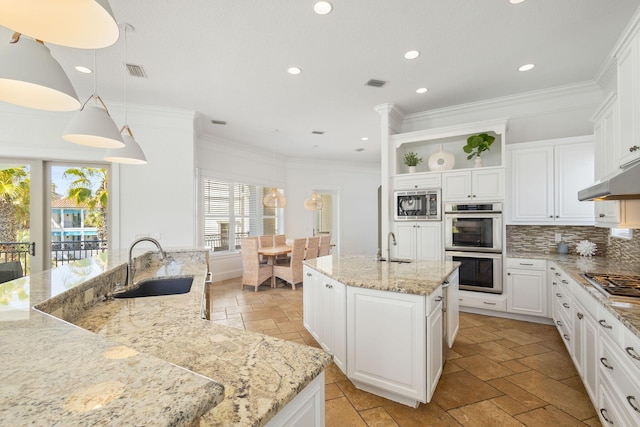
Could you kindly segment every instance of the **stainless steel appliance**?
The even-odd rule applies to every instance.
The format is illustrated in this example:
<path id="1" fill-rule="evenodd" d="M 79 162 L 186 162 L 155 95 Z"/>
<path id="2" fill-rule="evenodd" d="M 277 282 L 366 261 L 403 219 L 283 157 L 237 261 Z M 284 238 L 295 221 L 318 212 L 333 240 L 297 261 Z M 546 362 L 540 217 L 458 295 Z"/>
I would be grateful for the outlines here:
<path id="1" fill-rule="evenodd" d="M 458 251 L 445 251 L 445 257 L 447 261 L 457 261 L 461 263 L 459 270 L 459 290 L 465 290 L 501 294 L 503 290 L 502 269 L 503 262 L 501 253 L 466 252 Z"/>
<path id="2" fill-rule="evenodd" d="M 640 275 L 628 274 L 611 274 L 585 273 L 582 276 L 596 288 L 612 301 L 640 303 Z"/>
<path id="3" fill-rule="evenodd" d="M 478 252 L 502 252 L 502 203 L 487 203 L 485 204 L 445 204 L 445 250 L 471 251 Z"/>
<path id="4" fill-rule="evenodd" d="M 397 221 L 441 221 L 441 216 L 440 189 L 416 189 L 418 190 L 394 191 L 394 219 Z"/>
<path id="5" fill-rule="evenodd" d="M 640 166 L 640 162 L 636 161 L 630 165 L 627 165 L 613 174 L 603 178 L 591 186 L 578 192 L 578 199 L 582 201 L 589 200 L 617 200 L 640 199 Z"/>

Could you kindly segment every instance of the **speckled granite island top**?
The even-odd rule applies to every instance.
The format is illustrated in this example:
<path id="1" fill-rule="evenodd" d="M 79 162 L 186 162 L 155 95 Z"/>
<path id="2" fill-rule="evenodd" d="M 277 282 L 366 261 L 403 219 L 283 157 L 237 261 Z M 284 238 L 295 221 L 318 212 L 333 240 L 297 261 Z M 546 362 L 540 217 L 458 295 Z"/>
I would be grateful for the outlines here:
<path id="1" fill-rule="evenodd" d="M 555 254 L 551 253 L 547 254 L 537 252 L 507 251 L 507 257 L 514 258 L 547 259 L 554 262 L 565 272 L 581 285 L 603 306 L 623 323 L 631 331 L 640 338 L 640 299 L 637 304 L 613 303 L 581 276 L 584 272 L 614 274 L 640 274 L 640 264 L 610 259 L 606 257 L 584 257 L 576 255 Z"/>
<path id="2" fill-rule="evenodd" d="M 422 260 L 405 263 L 387 262 L 378 261 L 372 257 L 353 255 L 332 255 L 306 261 L 304 264 L 346 285 L 351 286 L 394 292 L 421 295 L 430 295 L 460 264 L 459 262 L 447 261 L 432 261 Z"/>
<path id="3" fill-rule="evenodd" d="M 47 284 L 41 289 L 35 289 L 26 304 L 18 302 L 24 290 L 20 281 L 9 282 L 17 289 L 11 297 L 10 309 L 0 310 L 0 318 L 11 316 L 27 319 L 0 323 L 0 355 L 7 368 L 0 375 L 0 419 L 9 425 L 191 425 L 195 422 L 203 426 L 263 426 L 331 363 L 331 356 L 318 349 L 209 322 L 201 318 L 205 275 L 208 269 L 201 250 L 200 255 L 168 253 L 168 260 L 160 262 L 154 254 L 141 257 L 135 281 L 151 277 L 174 276 L 195 276 L 192 288 L 188 294 L 103 301 L 103 294 L 113 290 L 113 282 L 124 282 L 121 254 L 92 258 L 84 269 L 76 265 L 57 273 L 47 273 L 40 281 Z M 37 308 L 81 327 L 74 326 L 28 307 L 39 302 Z M 73 272 L 74 268 L 87 276 L 79 279 Z M 88 288 L 82 284 L 99 281 Z M 51 292 L 54 287 L 62 291 Z"/>

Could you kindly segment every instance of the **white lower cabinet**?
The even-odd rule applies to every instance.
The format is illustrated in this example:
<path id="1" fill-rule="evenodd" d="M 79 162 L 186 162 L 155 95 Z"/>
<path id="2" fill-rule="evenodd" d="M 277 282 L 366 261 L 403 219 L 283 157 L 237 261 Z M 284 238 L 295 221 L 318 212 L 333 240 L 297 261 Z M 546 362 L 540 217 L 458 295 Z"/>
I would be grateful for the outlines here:
<path id="1" fill-rule="evenodd" d="M 426 401 L 430 401 L 443 370 L 444 361 L 443 358 L 443 347 L 445 345 L 443 334 L 443 319 L 442 300 L 436 301 L 443 296 L 437 294 L 435 295 L 432 294 L 429 298 L 434 298 L 435 305 L 427 317 L 426 322 L 427 352 L 427 388 L 428 386 Z"/>
<path id="2" fill-rule="evenodd" d="M 519 259 L 509 258 L 507 262 L 507 312 L 535 316 L 548 317 L 548 299 L 546 261 L 542 260 Z"/>
<path id="3" fill-rule="evenodd" d="M 303 321 L 305 327 L 322 347 L 326 351 L 333 355 L 334 362 L 343 372 L 347 372 L 346 361 L 346 286 L 306 266 L 304 267 L 303 298 L 304 302 Z"/>
<path id="4" fill-rule="evenodd" d="M 574 298 L 573 304 L 574 306 L 572 323 L 573 331 L 572 335 L 573 337 L 572 347 L 573 351 L 572 358 L 577 370 L 583 381 L 586 390 L 593 403 L 597 401 L 597 395 L 596 395 L 598 376 L 597 354 L 598 336 L 598 326 L 595 320 L 585 308 Z"/>
<path id="5" fill-rule="evenodd" d="M 291 401 L 280 410 L 266 425 L 266 427 L 325 427 L 325 388 L 324 371 L 309 384 Z"/>
<path id="6" fill-rule="evenodd" d="M 427 378 L 426 367 L 428 354 L 426 340 L 426 297 L 422 296 L 382 291 L 348 286 L 347 291 L 347 325 L 349 338 L 347 348 L 348 365 L 347 363 L 348 376 L 358 388 L 415 407 L 421 402 L 427 402 Z"/>

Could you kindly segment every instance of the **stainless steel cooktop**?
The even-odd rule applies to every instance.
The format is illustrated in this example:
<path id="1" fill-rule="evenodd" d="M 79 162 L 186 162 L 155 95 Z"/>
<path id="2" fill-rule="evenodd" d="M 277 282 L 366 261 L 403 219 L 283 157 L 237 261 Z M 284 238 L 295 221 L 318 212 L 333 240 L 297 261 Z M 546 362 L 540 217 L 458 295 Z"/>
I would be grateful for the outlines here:
<path id="1" fill-rule="evenodd" d="M 620 301 L 640 303 L 640 275 L 622 274 L 610 274 L 588 273 L 584 273 L 583 277 L 587 279 L 590 283 L 605 295 L 615 301 Z"/>

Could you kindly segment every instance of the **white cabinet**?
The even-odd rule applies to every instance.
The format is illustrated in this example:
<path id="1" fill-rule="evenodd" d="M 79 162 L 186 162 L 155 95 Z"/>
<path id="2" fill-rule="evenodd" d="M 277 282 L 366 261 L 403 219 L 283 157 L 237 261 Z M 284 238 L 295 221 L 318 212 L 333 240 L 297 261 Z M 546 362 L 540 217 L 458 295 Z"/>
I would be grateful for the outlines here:
<path id="1" fill-rule="evenodd" d="M 395 232 L 397 244 L 395 248 L 395 258 L 411 259 L 418 260 L 442 260 L 443 256 L 442 227 L 442 222 L 395 222 Z M 394 250 L 392 245 L 392 251 Z"/>
<path id="2" fill-rule="evenodd" d="M 541 260 L 508 258 L 507 261 L 507 311 L 511 313 L 515 313 L 535 316 L 548 317 L 548 300 L 546 262 Z"/>
<path id="3" fill-rule="evenodd" d="M 442 172 L 442 198 L 444 202 L 485 201 L 500 201 L 504 199 L 504 168 L 480 168 L 476 170 L 446 172 Z"/>
<path id="4" fill-rule="evenodd" d="M 592 401 L 597 403 L 597 395 L 596 395 L 598 376 L 597 356 L 598 334 L 598 327 L 596 321 L 580 302 L 574 299 L 573 304 L 574 305 L 572 326 L 573 328 L 573 344 L 572 342 L 573 353 L 572 357 L 577 370 L 581 377 L 586 390 Z"/>
<path id="5" fill-rule="evenodd" d="M 347 286 L 347 324 L 349 340 L 347 346 L 347 375 L 354 383 L 356 387 L 417 408 L 418 402 L 427 402 L 427 356 L 431 351 L 427 351 L 426 314 L 426 297 L 417 295 L 390 292 Z"/>
<path id="6" fill-rule="evenodd" d="M 447 279 L 448 286 L 446 289 L 446 307 L 447 337 L 447 344 L 449 348 L 452 348 L 459 329 L 459 269 L 456 269 Z"/>
<path id="7" fill-rule="evenodd" d="M 303 295 L 304 303 L 303 322 L 305 327 L 322 347 L 326 351 L 333 355 L 334 361 L 343 372 L 347 372 L 346 361 L 346 286 L 305 266 L 304 271 L 304 290 Z"/>
<path id="8" fill-rule="evenodd" d="M 292 400 L 288 403 L 266 424 L 266 427 L 325 427 L 325 390 L 324 371 L 309 384 Z"/>
<path id="9" fill-rule="evenodd" d="M 550 224 L 582 225 L 594 223 L 594 211 L 593 202 L 582 202 L 577 199 L 577 192 L 594 183 L 594 143 L 583 138 L 568 138 L 559 141 L 519 144 L 509 148 L 508 181 L 510 186 L 508 208 L 510 223 L 523 224 Z"/>
<path id="10" fill-rule="evenodd" d="M 443 370 L 444 361 L 443 356 L 444 337 L 443 336 L 443 317 L 442 288 L 439 292 L 435 292 L 429 296 L 429 306 L 431 309 L 426 318 L 426 327 L 427 347 L 429 350 L 427 356 L 427 393 L 426 402 L 430 401 Z"/>
<path id="11" fill-rule="evenodd" d="M 640 123 L 637 119 L 640 113 L 640 35 L 636 34 L 616 55 L 617 59 L 617 98 L 618 102 L 619 125 L 618 164 L 622 166 L 640 158 Z"/>
<path id="12" fill-rule="evenodd" d="M 405 174 L 393 177 L 393 190 L 412 189 L 426 189 L 441 188 L 441 173 L 415 173 L 413 174 Z"/>

